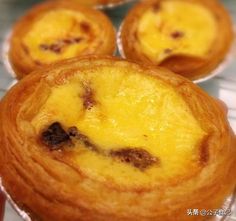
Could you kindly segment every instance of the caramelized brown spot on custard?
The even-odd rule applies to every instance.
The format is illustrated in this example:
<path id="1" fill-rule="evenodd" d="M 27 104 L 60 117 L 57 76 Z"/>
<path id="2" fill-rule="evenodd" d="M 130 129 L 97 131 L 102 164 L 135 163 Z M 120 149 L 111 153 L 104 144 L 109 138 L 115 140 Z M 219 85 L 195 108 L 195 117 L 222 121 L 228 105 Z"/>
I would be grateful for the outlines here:
<path id="1" fill-rule="evenodd" d="M 122 148 L 124 149 L 120 149 L 111 151 L 110 155 L 116 159 L 120 160 L 121 162 L 129 164 L 141 170 L 144 170 L 153 165 L 157 163 L 158 163 L 158 159 L 145 150 L 141 148 Z"/>
<path id="2" fill-rule="evenodd" d="M 100 155 L 107 157 L 111 157 L 116 159 L 122 162 L 130 165 L 142 171 L 150 167 L 155 164 L 159 163 L 159 159 L 153 156 L 147 151 L 141 148 L 132 148 L 128 147 L 115 150 L 107 151 L 101 147 L 93 143 L 90 138 L 85 135 L 79 131 L 77 127 L 74 126 L 69 128 L 66 132 L 62 126 L 59 122 L 55 122 L 49 126 L 46 130 L 42 132 L 41 137 L 42 143 L 46 145 L 51 151 L 56 150 L 64 149 L 65 146 L 71 146 L 77 143 L 83 144 L 83 146 L 91 151 L 93 151 Z"/>
<path id="3" fill-rule="evenodd" d="M 41 50 L 47 51 L 50 51 L 57 54 L 61 53 L 64 48 L 68 46 L 73 44 L 77 44 L 81 42 L 84 39 L 81 37 L 74 37 L 72 38 L 68 38 L 60 40 L 59 39 L 56 43 L 48 44 L 40 44 L 39 47 Z"/>
<path id="4" fill-rule="evenodd" d="M 153 11 L 156 12 L 160 11 L 161 9 L 161 4 L 157 2 L 158 3 L 154 3 L 152 7 Z"/>
<path id="5" fill-rule="evenodd" d="M 61 41 L 64 45 L 68 45 L 78 43 L 79 43 L 84 39 L 81 37 L 77 37 L 73 38 L 68 38 L 64 39 Z"/>
<path id="6" fill-rule="evenodd" d="M 209 150 L 209 146 L 208 141 L 209 143 L 209 137 L 211 136 L 206 136 L 202 141 L 200 145 L 200 163 L 204 165 L 208 163 L 206 162 L 208 162 L 210 157 Z"/>
<path id="7" fill-rule="evenodd" d="M 166 48 L 164 51 L 165 54 L 169 54 L 172 53 L 173 50 L 169 48 Z"/>
<path id="8" fill-rule="evenodd" d="M 52 44 L 49 46 L 49 50 L 57 54 L 61 53 L 62 49 L 62 48 L 61 44 Z"/>
<path id="9" fill-rule="evenodd" d="M 50 150 L 56 150 L 60 149 L 66 144 L 70 144 L 71 142 L 70 136 L 68 135 L 59 122 L 54 122 L 56 123 L 51 124 L 46 130 L 42 132 L 41 139 L 42 143 L 46 145 Z"/>
<path id="10" fill-rule="evenodd" d="M 45 44 L 40 44 L 39 47 L 41 50 L 49 50 L 49 45 Z"/>
<path id="11" fill-rule="evenodd" d="M 81 22 L 80 24 L 80 28 L 84 31 L 83 32 L 87 33 L 90 32 L 91 27 L 90 26 L 87 22 Z"/>
<path id="12" fill-rule="evenodd" d="M 184 35 L 184 33 L 180 31 L 175 31 L 171 33 L 171 37 L 175 39 L 178 39 L 183 37 Z"/>
<path id="13" fill-rule="evenodd" d="M 99 152 L 97 151 L 99 151 L 99 147 L 98 147 L 85 135 L 80 132 L 77 128 L 77 127 L 73 126 L 75 127 L 70 127 L 68 130 L 68 132 L 69 136 L 74 138 L 76 140 L 82 142 L 85 147 L 93 151 Z"/>
<path id="14" fill-rule="evenodd" d="M 93 106 L 95 106 L 97 102 L 96 101 L 94 97 L 94 92 L 89 83 L 84 83 L 86 84 L 83 84 L 84 91 L 81 97 L 83 100 L 83 105 L 84 109 L 89 110 L 93 108 Z"/>
<path id="15" fill-rule="evenodd" d="M 60 44 L 52 44 L 48 45 L 46 44 L 40 44 L 39 46 L 41 50 L 48 51 L 50 51 L 57 54 L 61 53 L 62 48 Z"/>

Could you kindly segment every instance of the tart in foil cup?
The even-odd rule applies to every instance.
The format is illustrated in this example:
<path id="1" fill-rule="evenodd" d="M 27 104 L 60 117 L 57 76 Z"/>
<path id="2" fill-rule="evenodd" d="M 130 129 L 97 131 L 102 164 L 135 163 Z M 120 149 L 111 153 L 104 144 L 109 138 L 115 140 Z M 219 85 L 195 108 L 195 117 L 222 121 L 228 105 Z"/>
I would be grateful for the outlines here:
<path id="1" fill-rule="evenodd" d="M 2 46 L 1 53 L 3 63 L 5 68 L 7 72 L 13 79 L 13 83 L 10 85 L 9 85 L 8 89 L 12 86 L 17 82 L 17 77 L 15 72 L 10 61 L 9 56 L 10 44 L 10 40 L 12 32 L 13 31 L 9 31 L 5 36 Z M 116 44 L 113 54 L 114 57 L 116 55 L 118 50 L 117 45 Z M 114 25 L 114 30 L 116 33 L 116 29 Z"/>
<path id="2" fill-rule="evenodd" d="M 236 55 L 236 27 L 234 27 L 235 33 L 233 42 L 231 47 L 228 53 L 225 57 L 223 61 L 219 64 L 217 68 L 212 71 L 207 75 L 193 81 L 195 83 L 201 83 L 209 80 L 218 75 L 222 74 L 224 71 L 231 63 L 234 59 Z M 118 51 L 120 55 L 122 58 L 126 58 L 123 48 L 122 39 L 121 37 L 122 27 L 123 24 L 121 24 L 118 30 L 117 35 L 117 43 Z"/>

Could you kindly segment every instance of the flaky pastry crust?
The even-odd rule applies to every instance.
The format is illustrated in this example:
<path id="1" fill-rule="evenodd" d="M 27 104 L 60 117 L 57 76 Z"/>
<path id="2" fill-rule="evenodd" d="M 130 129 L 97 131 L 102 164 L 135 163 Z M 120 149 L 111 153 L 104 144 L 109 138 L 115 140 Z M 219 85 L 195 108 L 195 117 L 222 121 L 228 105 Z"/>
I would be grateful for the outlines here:
<path id="1" fill-rule="evenodd" d="M 116 47 L 115 40 L 115 30 L 109 18 L 103 13 L 94 9 L 82 6 L 82 5 L 74 1 L 47 1 L 34 7 L 15 24 L 10 40 L 9 60 L 16 74 L 18 79 L 20 79 L 34 70 L 43 66 L 66 59 L 90 54 L 105 55 L 112 55 L 114 52 Z M 41 27 L 36 27 L 37 23 L 41 23 Z M 35 34 L 33 29 L 40 33 Z M 49 17 L 48 20 L 44 17 Z M 58 34 L 53 34 L 54 31 Z M 65 18 L 63 21 L 63 15 Z M 62 24 L 60 26 L 60 20 Z M 37 31 L 41 29 L 41 32 Z"/>
<path id="2" fill-rule="evenodd" d="M 147 0 L 138 4 L 130 11 L 125 19 L 121 28 L 121 41 L 123 53 L 126 58 L 139 62 L 157 65 L 167 68 L 174 72 L 192 80 L 196 80 L 206 76 L 212 72 L 225 58 L 231 47 L 233 39 L 233 28 L 230 16 L 228 12 L 218 0 L 209 0 L 205 1 L 199 0 L 166 0 L 168 1 L 160 0 Z M 166 48 L 163 53 L 165 54 L 165 59 L 158 61 L 152 59 L 140 49 L 139 42 L 141 37 L 138 34 L 137 27 L 141 17 L 147 10 L 153 9 L 158 15 L 162 9 L 161 4 L 168 2 L 184 2 L 205 7 L 213 15 L 216 25 L 215 37 L 204 56 L 197 56 L 186 53 L 175 52 L 175 47 L 171 48 Z M 183 37 L 185 34 L 177 31 L 170 36 L 177 41 Z M 165 19 L 159 24 L 156 20 L 157 29 L 165 29 Z M 195 41 L 193 36 L 186 36 L 189 38 Z M 187 18 L 190 20 L 198 15 L 192 15 L 193 17 Z M 200 31 L 202 29 L 196 25 L 196 29 Z M 160 39 L 160 44 L 162 43 L 163 39 Z M 167 32 L 169 27 L 166 27 Z M 182 44 L 184 45 L 184 39 Z"/>
<path id="3" fill-rule="evenodd" d="M 94 58 L 74 59 L 62 62 L 37 71 L 27 76 L 10 90 L 2 100 L 0 104 L 0 172 L 5 188 L 19 206 L 29 212 L 36 220 L 49 221 L 55 220 L 60 221 L 69 221 L 73 220 L 86 221 L 140 221 L 160 220 L 173 221 L 199 220 L 198 216 L 187 216 L 187 209 L 191 208 L 206 209 L 215 209 L 220 207 L 227 196 L 232 192 L 236 182 L 235 176 L 236 162 L 236 140 L 227 120 L 227 115 L 224 105 L 208 95 L 198 87 L 189 81 L 164 69 L 144 66 L 115 58 Z M 91 72 L 104 69 L 105 67 L 116 69 L 126 69 L 127 73 L 130 71 L 151 79 L 156 79 L 174 90 L 179 97 L 184 100 L 193 115 L 206 135 L 202 141 L 196 146 L 198 154 L 195 171 L 192 170 L 190 165 L 183 174 L 170 179 L 164 178 L 147 185 L 139 184 L 135 186 L 117 183 L 116 178 L 99 180 L 91 176 L 78 165 L 74 164 L 64 150 L 49 150 L 39 139 L 39 135 L 31 122 L 38 113 L 52 92 L 52 89 L 67 84 L 71 77 L 82 75 L 87 71 Z M 160 167 L 164 166 L 160 158 Z M 112 89 L 115 82 L 110 82 Z M 189 158 L 196 159 L 191 154 Z"/>

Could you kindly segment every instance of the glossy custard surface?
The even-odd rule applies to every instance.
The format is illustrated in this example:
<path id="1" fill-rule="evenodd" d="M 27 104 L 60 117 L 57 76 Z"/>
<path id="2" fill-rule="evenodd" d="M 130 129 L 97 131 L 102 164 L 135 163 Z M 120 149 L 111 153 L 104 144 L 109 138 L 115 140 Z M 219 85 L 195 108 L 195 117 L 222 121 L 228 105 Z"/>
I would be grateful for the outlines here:
<path id="1" fill-rule="evenodd" d="M 157 162 L 144 170 L 135 167 L 115 159 L 111 156 L 98 153 L 87 148 L 82 144 L 77 144 L 73 147 L 69 147 L 62 151 L 66 159 L 86 174 L 94 179 L 102 181 L 111 181 L 120 185 L 137 187 L 140 185 L 148 185 L 178 177 L 186 178 L 191 170 L 191 175 L 199 169 L 199 146 L 204 138 L 205 133 L 193 115 L 188 106 L 179 94 L 173 88 L 157 78 L 141 73 L 134 69 L 129 70 L 125 67 L 115 68 L 111 66 L 106 66 L 91 70 L 84 70 L 70 77 L 62 84 L 53 87 L 49 96 L 36 115 L 31 122 L 34 127 L 37 134 L 54 122 L 59 122 L 66 129 L 75 125 L 80 132 L 88 137 L 92 143 L 96 144 L 104 154 L 112 150 L 118 150 L 124 148 L 142 148 L 158 160 Z"/>
<path id="2" fill-rule="evenodd" d="M 76 56 L 76 55 L 83 54 L 83 51 L 87 50 L 94 51 L 94 48 L 98 47 L 103 36 L 104 32 L 101 32 L 101 28 L 99 23 L 93 21 L 87 16 L 81 12 L 78 12 L 67 9 L 57 9 L 46 12 L 38 18 L 38 20 L 33 23 L 29 31 L 25 35 L 23 41 L 24 46 L 30 54 L 34 61 L 46 64 Z"/>
<path id="3" fill-rule="evenodd" d="M 217 24 L 214 15 L 205 7 L 199 4 L 191 2 L 175 0 L 169 0 L 167 1 L 163 1 L 156 6 L 148 9 L 144 13 L 140 18 L 137 29 L 137 35 L 139 42 L 138 46 L 142 52 L 152 60 L 156 62 L 161 62 L 167 57 L 174 54 L 181 54 L 202 57 L 206 56 L 214 41 L 217 31 Z"/>

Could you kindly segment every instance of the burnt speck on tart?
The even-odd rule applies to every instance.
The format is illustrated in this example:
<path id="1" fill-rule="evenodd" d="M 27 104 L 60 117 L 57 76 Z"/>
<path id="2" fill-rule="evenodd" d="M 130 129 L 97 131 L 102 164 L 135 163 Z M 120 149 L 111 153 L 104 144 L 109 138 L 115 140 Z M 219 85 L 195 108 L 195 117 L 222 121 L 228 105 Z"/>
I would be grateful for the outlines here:
<path id="1" fill-rule="evenodd" d="M 91 143 L 93 142 L 89 139 L 90 138 L 80 132 L 77 128 L 77 127 L 73 126 L 75 127 L 70 127 L 68 130 L 69 135 L 75 138 L 76 140 L 81 142 L 86 148 L 92 150 L 90 151 L 94 151 L 98 152 L 99 148 L 99 146 L 98 148 L 95 144 Z"/>
<path id="2" fill-rule="evenodd" d="M 161 9 L 161 4 L 158 2 L 157 2 L 153 4 L 152 8 L 155 13 L 159 12 Z"/>
<path id="3" fill-rule="evenodd" d="M 173 50 L 174 49 L 167 48 L 165 49 L 164 50 L 165 55 L 166 54 L 170 54 Z"/>
<path id="4" fill-rule="evenodd" d="M 40 44 L 39 47 L 41 49 L 44 51 L 49 51 L 56 54 L 62 53 L 61 52 L 63 46 L 64 45 L 60 43 L 62 42 L 55 42 L 57 43 L 47 44 Z"/>
<path id="5" fill-rule="evenodd" d="M 83 106 L 85 110 L 91 110 L 97 103 L 95 99 L 95 93 L 90 84 L 88 83 L 84 83 L 83 86 L 83 93 L 81 97 L 83 100 Z"/>
<path id="6" fill-rule="evenodd" d="M 48 44 L 41 44 L 39 45 L 40 49 L 47 51 L 50 51 L 55 53 L 58 54 L 62 52 L 62 50 L 69 46 L 73 44 L 77 44 L 81 42 L 84 39 L 81 37 L 76 37 L 72 38 L 68 38 L 61 40 L 59 40 L 55 43 L 47 45 Z"/>
<path id="7" fill-rule="evenodd" d="M 132 148 L 126 147 L 128 148 L 124 148 L 116 150 L 111 151 L 111 156 L 121 161 L 122 162 L 129 164 L 141 170 L 144 170 L 153 165 L 159 162 L 157 158 L 153 156 L 147 151 L 145 149 L 139 148 Z"/>
<path id="8" fill-rule="evenodd" d="M 175 39 L 178 39 L 184 37 L 184 33 L 180 31 L 175 31 L 171 33 L 171 37 Z"/>
<path id="9" fill-rule="evenodd" d="M 80 28 L 81 28 L 83 32 L 87 33 L 91 31 L 91 29 L 90 25 L 86 22 L 81 22 L 80 24 Z"/>

